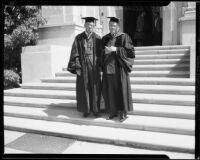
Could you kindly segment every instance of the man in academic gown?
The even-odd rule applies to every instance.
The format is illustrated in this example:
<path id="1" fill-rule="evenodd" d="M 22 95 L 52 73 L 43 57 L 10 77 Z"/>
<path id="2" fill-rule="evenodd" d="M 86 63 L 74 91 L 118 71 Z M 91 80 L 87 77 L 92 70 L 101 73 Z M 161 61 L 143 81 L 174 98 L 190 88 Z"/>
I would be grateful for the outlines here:
<path id="1" fill-rule="evenodd" d="M 145 21 L 144 23 L 144 21 L 146 13 L 143 9 L 137 19 L 136 31 L 135 34 L 134 38 L 136 42 L 136 45 L 139 46 L 143 46 L 144 44 L 145 39 L 144 26 Z"/>
<path id="2" fill-rule="evenodd" d="M 82 112 L 84 117 L 88 117 L 90 113 L 92 113 L 97 117 L 99 116 L 100 102 L 100 85 L 101 81 L 100 66 L 101 43 L 101 37 L 94 32 L 93 31 L 95 24 L 95 23 L 97 19 L 93 17 L 85 17 L 85 23 L 84 25 L 86 29 L 85 31 L 81 33 L 76 36 L 72 46 L 70 58 L 67 69 L 70 72 L 77 75 L 76 84 L 76 90 L 77 108 L 78 112 Z"/>
<path id="3" fill-rule="evenodd" d="M 106 35 L 102 38 L 103 49 L 102 54 L 102 59 L 101 61 L 103 73 L 102 84 L 102 90 L 106 109 L 109 114 L 108 120 L 113 118 L 119 114 L 120 116 L 120 121 L 124 121 L 127 117 L 127 112 L 133 110 L 131 90 L 130 83 L 129 73 L 131 72 L 133 63 L 134 62 L 135 54 L 134 47 L 131 39 L 128 34 L 119 31 L 119 19 L 115 17 L 107 17 L 110 18 L 109 27 L 110 33 Z"/>
<path id="4" fill-rule="evenodd" d="M 154 45 L 162 45 L 162 20 L 159 15 L 159 13 L 160 12 L 156 11 L 154 13 L 154 20 L 152 33 L 154 42 Z"/>

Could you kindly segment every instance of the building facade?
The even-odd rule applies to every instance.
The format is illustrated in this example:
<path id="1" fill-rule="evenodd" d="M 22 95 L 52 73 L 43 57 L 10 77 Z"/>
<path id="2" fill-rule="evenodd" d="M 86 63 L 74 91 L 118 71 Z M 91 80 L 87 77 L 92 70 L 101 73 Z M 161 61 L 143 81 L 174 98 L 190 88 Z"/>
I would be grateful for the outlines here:
<path id="1" fill-rule="evenodd" d="M 22 76 L 23 82 L 39 81 L 39 77 L 53 76 L 55 72 L 62 69 L 62 67 L 66 66 L 69 56 L 72 44 L 75 36 L 83 31 L 84 31 L 84 21 L 80 18 L 87 16 L 92 16 L 98 19 L 96 26 L 96 31 L 101 37 L 109 32 L 108 23 L 109 19 L 105 17 L 112 16 L 120 17 L 120 30 L 127 33 L 133 38 L 135 33 L 136 23 L 138 15 L 142 7 L 140 6 L 66 6 L 41 6 L 42 15 L 47 19 L 47 23 L 39 28 L 39 41 L 37 46 L 34 46 L 23 48 L 22 59 Z M 196 30 L 196 2 L 170 2 L 169 6 L 158 7 L 152 6 L 147 8 L 150 21 L 153 21 L 153 11 L 159 11 L 162 22 L 162 45 L 187 45 L 191 46 L 190 51 L 190 76 L 191 78 L 195 76 L 195 50 L 196 38 L 195 34 Z M 40 68 L 46 64 L 46 69 L 37 71 Z M 38 65 L 35 65 L 36 61 Z M 58 66 L 58 61 L 60 62 Z M 31 72 L 30 70 L 35 70 Z"/>
<path id="2" fill-rule="evenodd" d="M 47 19 L 47 23 L 42 27 L 40 29 L 40 39 L 39 44 L 49 44 L 64 45 L 68 44 L 71 45 L 70 43 L 66 43 L 69 38 L 71 43 L 71 36 L 73 37 L 84 30 L 83 26 L 85 22 L 80 18 L 87 16 L 93 16 L 99 19 L 99 21 L 97 21 L 96 32 L 103 36 L 109 32 L 108 25 L 109 19 L 105 18 L 108 16 L 116 16 L 121 19 L 120 24 L 121 31 L 127 32 L 127 31 L 134 34 L 135 30 L 135 25 L 139 11 L 144 7 L 138 6 L 123 7 L 121 6 L 59 6 L 42 6 L 42 15 Z M 193 44 L 195 39 L 194 31 L 196 26 L 190 26 L 195 24 L 195 13 L 196 6 L 195 2 L 171 2 L 168 6 L 160 7 L 146 7 L 151 11 L 147 13 L 153 18 L 152 11 L 159 10 L 161 19 L 163 20 L 163 25 L 162 31 L 163 35 L 162 44 L 167 45 Z M 188 26 L 191 33 L 187 33 L 187 39 L 184 34 Z M 132 28 L 129 29 L 126 24 L 132 25 Z M 66 34 L 70 32 L 72 34 Z M 58 39 L 55 41 L 52 39 Z M 59 38 L 62 41 L 58 41 Z M 63 32 L 65 34 L 60 34 Z"/>

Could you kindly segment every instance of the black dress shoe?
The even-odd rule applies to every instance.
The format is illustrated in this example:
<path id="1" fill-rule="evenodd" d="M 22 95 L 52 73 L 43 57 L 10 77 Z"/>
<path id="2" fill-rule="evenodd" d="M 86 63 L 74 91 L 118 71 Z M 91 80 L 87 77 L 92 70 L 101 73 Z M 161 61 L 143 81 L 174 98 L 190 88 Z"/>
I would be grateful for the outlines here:
<path id="1" fill-rule="evenodd" d="M 124 117 L 127 118 L 128 118 L 127 113 L 124 113 Z"/>
<path id="2" fill-rule="evenodd" d="M 111 115 L 107 117 L 107 120 L 110 120 L 114 118 L 115 117 L 117 117 L 117 115 Z"/>
<path id="3" fill-rule="evenodd" d="M 120 122 L 126 121 L 125 120 L 129 117 L 122 115 L 120 115 Z"/>
<path id="4" fill-rule="evenodd" d="M 88 117 L 90 114 L 91 113 L 83 113 L 83 117 Z"/>

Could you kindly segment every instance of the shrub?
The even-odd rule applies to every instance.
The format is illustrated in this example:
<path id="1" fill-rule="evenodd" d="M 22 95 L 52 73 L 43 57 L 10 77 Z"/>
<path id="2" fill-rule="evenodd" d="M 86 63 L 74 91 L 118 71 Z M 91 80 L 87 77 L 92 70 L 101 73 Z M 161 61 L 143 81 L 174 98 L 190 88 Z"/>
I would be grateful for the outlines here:
<path id="1" fill-rule="evenodd" d="M 19 87 L 20 81 L 20 77 L 17 73 L 12 70 L 9 70 L 5 69 L 4 72 L 4 89 L 9 89 Z"/>
<path id="2" fill-rule="evenodd" d="M 31 45 L 35 45 L 37 44 L 38 36 L 38 27 L 41 26 L 46 23 L 46 19 L 42 16 L 40 7 L 38 6 L 21 6 L 5 5 L 4 8 L 4 67 L 5 69 L 9 69 L 16 68 L 15 72 L 19 74 L 21 76 L 20 71 L 21 73 L 21 57 L 22 47 Z"/>

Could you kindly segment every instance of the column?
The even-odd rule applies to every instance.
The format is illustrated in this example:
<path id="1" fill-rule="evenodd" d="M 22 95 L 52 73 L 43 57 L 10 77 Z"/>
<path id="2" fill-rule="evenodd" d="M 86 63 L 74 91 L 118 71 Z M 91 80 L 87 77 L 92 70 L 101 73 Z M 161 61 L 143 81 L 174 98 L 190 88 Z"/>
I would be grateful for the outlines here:
<path id="1" fill-rule="evenodd" d="M 176 45 L 178 42 L 178 30 L 177 32 L 178 26 L 178 21 L 177 2 L 170 2 L 169 6 L 163 7 L 163 36 L 162 36 L 163 38 L 162 43 L 163 41 L 163 45 Z"/>
<path id="2" fill-rule="evenodd" d="M 56 45 L 39 45 L 35 46 L 31 46 L 23 47 L 21 57 L 22 78 L 22 83 L 36 82 L 41 82 L 40 78 L 51 77 L 55 76 L 55 73 L 58 72 L 62 71 L 62 67 L 66 67 L 69 57 L 69 53 L 68 55 L 67 52 L 70 48 L 69 49 L 65 47 Z"/>
<path id="3" fill-rule="evenodd" d="M 196 59 L 196 2 L 185 2 L 185 4 L 182 9 L 183 10 L 182 17 L 179 18 L 180 27 L 181 33 L 181 44 L 186 45 L 190 45 L 190 78 L 195 78 Z"/>
<path id="4" fill-rule="evenodd" d="M 82 22 L 81 24 L 80 15 L 80 10 L 78 6 L 42 6 L 42 14 L 47 20 L 47 24 L 44 25 L 39 28 L 39 40 L 38 44 L 41 45 L 55 45 L 68 46 L 68 47 L 72 45 L 74 37 L 79 33 L 80 33 L 85 30 L 84 29 Z"/>

